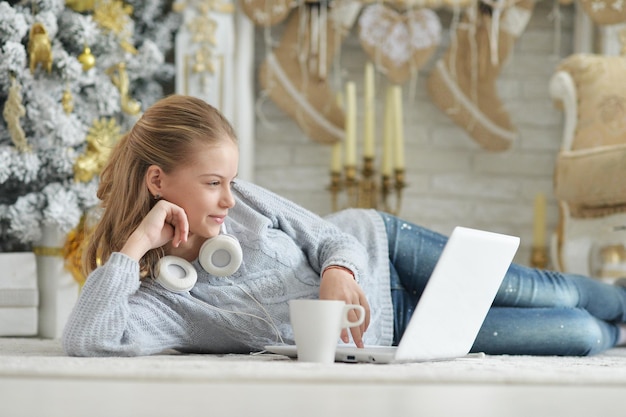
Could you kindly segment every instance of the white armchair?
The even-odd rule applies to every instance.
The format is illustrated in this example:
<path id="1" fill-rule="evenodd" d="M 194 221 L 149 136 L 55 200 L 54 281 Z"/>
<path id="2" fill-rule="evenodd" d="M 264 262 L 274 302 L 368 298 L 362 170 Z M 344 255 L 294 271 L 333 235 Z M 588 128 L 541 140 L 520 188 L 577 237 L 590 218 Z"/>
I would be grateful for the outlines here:
<path id="1" fill-rule="evenodd" d="M 555 102 L 564 112 L 564 132 L 561 149 L 557 158 L 554 180 L 555 196 L 559 202 L 560 214 L 559 224 L 551 242 L 551 255 L 555 268 L 562 271 L 595 276 L 609 279 L 626 276 L 626 198 L 626 57 L 583 54 L 575 54 L 562 61 L 550 82 L 550 93 Z"/>

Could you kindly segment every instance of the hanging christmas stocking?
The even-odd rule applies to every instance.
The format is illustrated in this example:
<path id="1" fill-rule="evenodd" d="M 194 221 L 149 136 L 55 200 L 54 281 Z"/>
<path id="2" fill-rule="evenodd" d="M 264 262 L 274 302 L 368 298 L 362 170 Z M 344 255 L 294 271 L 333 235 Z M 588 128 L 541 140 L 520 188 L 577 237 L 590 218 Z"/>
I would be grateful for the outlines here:
<path id="1" fill-rule="evenodd" d="M 302 130 L 313 140 L 321 143 L 330 144 L 343 140 L 344 134 L 345 116 L 343 110 L 338 106 L 335 93 L 329 85 L 328 76 L 330 65 L 340 43 L 354 21 L 358 12 L 342 20 L 332 15 L 333 9 L 328 10 L 325 2 L 319 3 L 306 3 L 292 13 L 288 20 L 280 43 L 266 58 L 259 70 L 259 80 L 264 93 L 268 95 L 274 103 L 296 121 Z"/>
<path id="2" fill-rule="evenodd" d="M 467 9 L 444 56 L 436 64 L 427 82 L 428 92 L 433 102 L 458 125 L 467 131 L 472 138 L 483 148 L 492 151 L 502 151 L 508 149 L 518 135 L 496 91 L 496 81 L 501 69 L 509 55 L 515 41 L 524 31 L 531 16 L 535 0 L 524 0 L 504 7 L 496 3 L 489 7 L 484 0 L 481 6 Z"/>

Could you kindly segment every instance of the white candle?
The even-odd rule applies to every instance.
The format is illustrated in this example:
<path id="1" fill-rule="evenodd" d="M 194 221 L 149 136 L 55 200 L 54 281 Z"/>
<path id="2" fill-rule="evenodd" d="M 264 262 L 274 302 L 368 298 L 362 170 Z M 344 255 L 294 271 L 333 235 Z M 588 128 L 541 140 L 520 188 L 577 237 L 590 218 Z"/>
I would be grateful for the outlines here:
<path id="1" fill-rule="evenodd" d="M 384 121 L 383 148 L 383 155 L 381 172 L 385 176 L 391 177 L 392 172 L 393 154 L 394 133 L 393 106 L 394 102 L 393 97 L 393 91 L 391 87 L 387 87 L 385 98 Z"/>
<path id="2" fill-rule="evenodd" d="M 342 144 L 343 143 L 339 142 L 335 144 L 334 144 L 332 148 L 331 171 L 333 173 L 339 173 L 341 172 L 342 164 Z"/>
<path id="3" fill-rule="evenodd" d="M 337 104 L 341 109 L 345 110 L 344 105 L 344 100 L 342 92 L 341 91 L 337 93 L 336 100 Z"/>
<path id="4" fill-rule="evenodd" d="M 546 239 L 545 235 L 546 231 L 546 200 L 544 194 L 539 193 L 535 196 L 534 207 L 533 239 L 533 247 L 546 247 Z"/>
<path id="5" fill-rule="evenodd" d="M 374 158 L 374 150 L 375 142 L 374 138 L 375 132 L 375 107 L 374 98 L 375 94 L 374 71 L 372 63 L 368 62 L 365 67 L 364 84 L 364 156 Z"/>
<path id="6" fill-rule="evenodd" d="M 346 159 L 346 166 L 352 167 L 356 166 L 356 87 L 354 82 L 348 82 L 346 85 L 346 110 L 345 133 Z"/>
<path id="7" fill-rule="evenodd" d="M 340 173 L 342 166 L 342 149 L 343 143 L 340 141 L 333 145 L 332 151 L 331 164 L 331 173 Z M 337 93 L 336 100 L 338 106 L 343 109 L 344 107 L 344 102 L 342 93 L 341 91 Z"/>
<path id="8" fill-rule="evenodd" d="M 396 85 L 397 86 L 393 86 L 394 92 L 394 143 L 394 151 L 395 169 L 404 169 L 404 140 L 403 117 L 403 113 L 402 92 L 401 87 Z"/>

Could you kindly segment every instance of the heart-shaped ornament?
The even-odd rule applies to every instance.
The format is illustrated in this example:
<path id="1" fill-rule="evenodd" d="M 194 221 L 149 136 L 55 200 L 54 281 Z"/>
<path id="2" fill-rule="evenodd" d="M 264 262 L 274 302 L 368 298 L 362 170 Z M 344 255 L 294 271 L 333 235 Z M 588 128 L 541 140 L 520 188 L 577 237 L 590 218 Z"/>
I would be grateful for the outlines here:
<path id="1" fill-rule="evenodd" d="M 256 26 L 266 27 L 275 25 L 281 22 L 286 18 L 293 7 L 293 2 L 290 0 L 239 0 L 239 4 L 244 13 L 249 17 Z"/>
<path id="2" fill-rule="evenodd" d="M 626 22 L 626 2 L 623 0 L 579 0 L 583 10 L 591 19 L 595 23 L 599 25 L 612 25 Z"/>
<path id="3" fill-rule="evenodd" d="M 439 18 L 435 12 L 429 9 L 410 9 L 402 13 L 382 4 L 372 4 L 364 9 L 359 19 L 359 37 L 362 47 L 377 67 L 382 68 L 387 77 L 394 83 L 401 84 L 409 79 L 413 71 L 417 71 L 425 64 L 435 51 L 441 40 L 442 27 Z"/>

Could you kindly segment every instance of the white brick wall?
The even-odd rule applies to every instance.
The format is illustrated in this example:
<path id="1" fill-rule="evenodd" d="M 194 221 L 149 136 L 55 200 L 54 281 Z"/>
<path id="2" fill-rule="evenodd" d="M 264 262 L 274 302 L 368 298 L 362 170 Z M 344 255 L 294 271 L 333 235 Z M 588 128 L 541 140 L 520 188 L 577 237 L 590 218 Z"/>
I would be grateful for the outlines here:
<path id="1" fill-rule="evenodd" d="M 572 53 L 573 7 L 560 7 L 563 16 L 560 51 L 556 52 L 554 23 L 548 18 L 554 2 L 538 2 L 527 29 L 515 45 L 513 53 L 497 80 L 498 92 L 520 133 L 520 139 L 510 150 L 502 153 L 490 153 L 481 149 L 463 130 L 457 127 L 430 101 L 424 83 L 437 56 L 443 53 L 448 42 L 450 13 L 439 11 L 446 32 L 441 47 L 420 73 L 415 97 L 408 97 L 408 82 L 404 90 L 404 100 L 407 182 L 400 216 L 408 220 L 448 234 L 456 224 L 517 235 L 523 239 L 516 261 L 528 265 L 532 240 L 533 204 L 535 193 L 544 192 L 548 200 L 548 229 L 553 231 L 559 217 L 553 194 L 552 176 L 556 154 L 560 146 L 562 131 L 562 113 L 554 107 L 548 92 L 548 82 L 560 60 Z M 330 194 L 326 189 L 329 182 L 330 147 L 316 143 L 304 135 L 293 121 L 267 99 L 260 107 L 264 120 L 258 117 L 256 129 L 255 182 L 283 195 L 322 215 L 331 212 Z M 355 30 L 343 44 L 340 59 L 344 82 L 348 79 L 357 82 L 358 103 L 362 111 L 362 79 L 364 64 L 367 58 L 359 43 Z M 256 62 L 261 63 L 265 53 L 262 31 L 257 30 Z M 377 108 L 381 116 L 377 121 L 378 141 L 382 133 L 383 89 L 378 92 Z M 281 26 L 272 28 L 272 37 L 280 39 Z M 377 75 L 377 86 L 382 86 L 385 80 Z M 362 121 L 357 128 L 362 131 Z"/>

